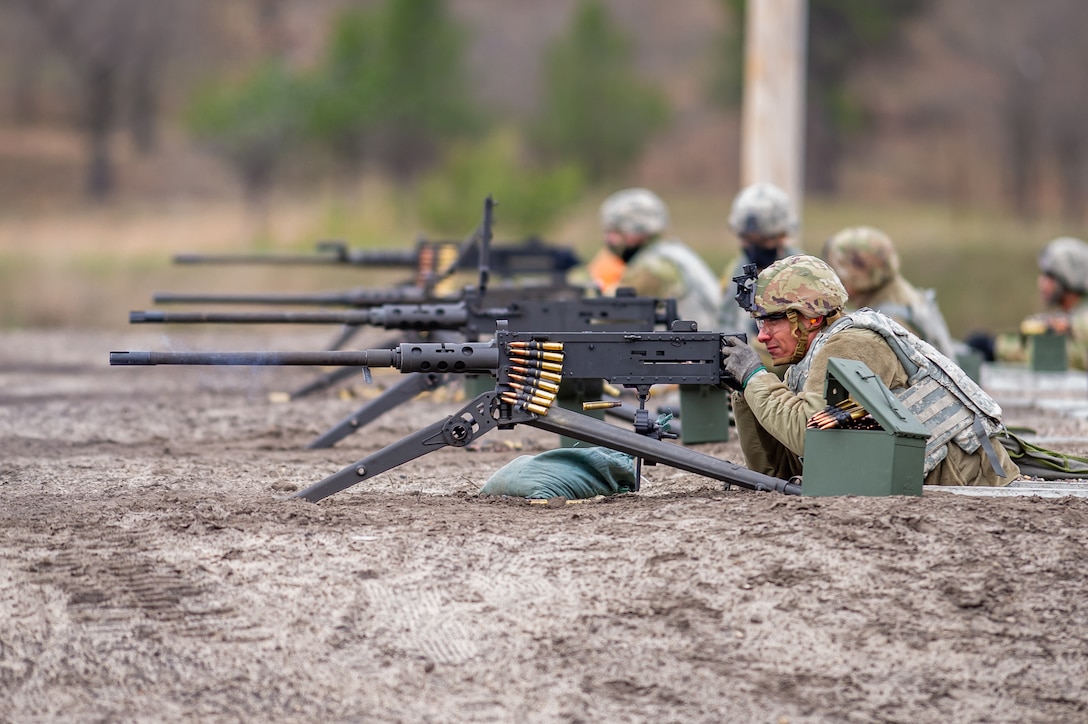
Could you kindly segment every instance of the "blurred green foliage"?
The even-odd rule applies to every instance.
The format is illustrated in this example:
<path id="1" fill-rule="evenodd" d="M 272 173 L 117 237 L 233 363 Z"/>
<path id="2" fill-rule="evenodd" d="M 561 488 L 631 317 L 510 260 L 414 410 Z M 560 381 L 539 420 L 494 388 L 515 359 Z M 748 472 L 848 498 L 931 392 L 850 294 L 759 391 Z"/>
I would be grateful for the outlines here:
<path id="1" fill-rule="evenodd" d="M 376 9 L 347 8 L 335 18 L 325 57 L 314 70 L 304 74 L 288 72 L 280 61 L 268 60 L 243 78 L 212 83 L 193 97 L 186 117 L 193 132 L 228 159 L 253 197 L 266 191 L 285 156 L 300 148 L 301 140 L 325 153 L 350 175 L 357 175 L 368 161 L 397 181 L 408 182 L 438 158 L 445 143 L 477 133 L 484 126 L 484 114 L 475 107 L 464 68 L 466 45 L 463 33 L 448 17 L 442 0 L 389 0 Z"/>
<path id="2" fill-rule="evenodd" d="M 574 160 L 584 165 L 590 182 L 598 182 L 616 177 L 636 160 L 651 135 L 665 126 L 669 118 L 668 106 L 662 91 L 643 80 L 633 65 L 633 42 L 618 29 L 600 0 L 582 0 L 567 33 L 547 49 L 543 67 L 543 98 L 530 134 L 535 144 L 547 158 Z"/>
<path id="3" fill-rule="evenodd" d="M 465 68 L 466 37 L 449 16 L 442 0 L 389 0 L 374 10 L 347 8 L 336 19 L 325 59 L 307 81 L 310 102 L 305 126 L 312 142 L 326 149 L 338 162 L 355 171 L 368 160 L 397 180 L 409 180 L 439 157 L 444 142 L 474 134 L 482 128 L 485 119 L 473 100 Z"/>
<path id="4" fill-rule="evenodd" d="M 223 80 L 204 86 L 194 95 L 186 112 L 186 120 L 194 136 L 225 158 L 238 174 L 248 195 L 253 199 L 268 191 L 276 169 L 287 151 L 298 139 L 303 120 L 301 113 L 301 88 L 296 78 L 289 74 L 280 62 L 268 61 L 240 78 Z"/>
<path id="5" fill-rule="evenodd" d="M 517 134 L 511 128 L 493 134 L 481 142 L 456 144 L 449 152 L 443 164 L 424 177 L 418 189 L 420 219 L 426 228 L 445 234 L 466 233 L 478 223 L 485 197 L 491 195 L 495 201 L 497 234 L 504 237 L 542 235 L 554 226 L 558 218 L 580 198 L 585 184 L 581 167 L 573 163 L 560 164 L 550 168 L 536 168 L 526 162 Z"/>

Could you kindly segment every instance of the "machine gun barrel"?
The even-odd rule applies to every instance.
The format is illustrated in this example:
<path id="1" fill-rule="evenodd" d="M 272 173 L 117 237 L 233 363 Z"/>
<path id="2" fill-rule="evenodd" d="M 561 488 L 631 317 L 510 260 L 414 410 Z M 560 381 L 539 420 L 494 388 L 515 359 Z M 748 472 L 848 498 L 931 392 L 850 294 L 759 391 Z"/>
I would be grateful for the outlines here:
<path id="1" fill-rule="evenodd" d="M 661 300 L 624 294 L 614 297 L 563 300 L 525 300 L 502 305 L 489 306 L 487 294 L 482 298 L 468 288 L 465 301 L 459 303 L 375 306 L 365 310 L 346 311 L 226 312 L 221 311 L 195 312 L 131 311 L 129 318 L 130 323 L 337 324 L 419 331 L 440 330 L 462 330 L 468 334 L 492 334 L 497 330 L 500 320 L 505 320 L 510 329 L 526 330 L 547 328 L 564 331 L 600 330 L 635 331 L 650 331 L 656 326 L 667 328 L 678 319 L 674 299 Z"/>
<path id="2" fill-rule="evenodd" d="M 344 350 L 292 352 L 269 352 L 253 351 L 231 352 L 177 351 L 115 351 L 110 353 L 110 365 L 115 366 L 194 365 L 223 366 L 328 366 L 368 368 L 375 367 L 392 367 L 404 372 L 421 372 L 494 373 L 498 366 L 498 351 L 492 343 L 404 343 L 392 349 Z"/>
<path id="3" fill-rule="evenodd" d="M 264 312 L 224 312 L 220 311 L 200 312 L 131 311 L 129 317 L 130 323 L 166 323 L 285 324 L 341 324 L 355 326 L 367 326 L 411 330 L 457 329 L 466 325 L 469 319 L 468 309 L 462 304 L 436 304 L 432 305 L 385 305 L 363 310 L 343 310 Z"/>
<path id="4" fill-rule="evenodd" d="M 159 304 L 236 304 L 284 306 L 327 306 L 368 307 L 400 303 L 421 303 L 431 300 L 431 296 L 426 289 L 412 286 L 372 289 L 362 288 L 341 292 L 289 294 L 221 294 L 175 293 L 166 292 L 153 294 L 153 302 Z"/>
<path id="5" fill-rule="evenodd" d="M 212 254 L 182 253 L 174 256 L 174 263 L 187 265 L 208 264 L 243 265 L 345 265 L 378 268 L 415 268 L 423 273 L 440 274 L 451 265 L 453 270 L 470 271 L 480 265 L 480 252 L 475 246 L 462 250 L 462 243 L 451 241 L 419 241 L 414 249 L 349 249 L 343 241 L 319 241 L 316 254 Z M 523 274 L 563 274 L 581 263 L 573 248 L 548 244 L 533 236 L 522 242 L 491 245 L 488 251 L 488 264 L 495 275 L 505 277 Z"/>
<path id="6" fill-rule="evenodd" d="M 239 265 L 350 265 L 380 268 L 414 268 L 419 260 L 419 252 L 411 249 L 397 250 L 349 250 L 342 242 L 319 242 L 317 254 L 287 254 L 283 255 L 263 254 L 209 254 L 181 253 L 174 256 L 174 263 L 185 265 L 208 264 Z"/>

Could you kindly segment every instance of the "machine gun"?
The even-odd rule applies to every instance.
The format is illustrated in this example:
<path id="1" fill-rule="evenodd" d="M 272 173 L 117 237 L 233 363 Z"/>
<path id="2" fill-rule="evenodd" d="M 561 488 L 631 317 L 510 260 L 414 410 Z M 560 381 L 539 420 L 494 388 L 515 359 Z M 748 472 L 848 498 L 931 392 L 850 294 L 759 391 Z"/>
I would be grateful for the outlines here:
<path id="1" fill-rule="evenodd" d="M 501 322 L 508 329 L 518 331 L 549 329 L 560 331 L 650 331 L 656 328 L 667 329 L 678 319 L 675 300 L 636 297 L 631 289 L 618 290 L 615 297 L 549 301 L 528 300 L 492 307 L 474 289 L 466 288 L 467 301 L 454 304 L 410 305 L 387 305 L 366 310 L 306 312 L 178 312 L 130 311 L 130 323 L 236 323 L 251 324 L 274 323 L 319 324 L 335 323 L 432 333 L 441 330 L 455 330 L 467 341 L 496 333 Z M 447 375 L 429 372 L 412 374 L 363 406 L 308 444 L 307 448 L 327 448 L 370 423 L 386 412 L 424 392 L 439 388 L 449 381 Z M 355 367 L 344 367 L 329 373 L 292 394 L 292 399 L 311 392 L 320 384 L 325 387 L 357 373 Z M 605 414 L 629 419 L 632 411 L 618 405 L 605 409 Z"/>
<path id="2" fill-rule="evenodd" d="M 404 373 L 473 373 L 494 375 L 496 389 L 481 393 L 456 412 L 368 456 L 297 493 L 295 497 L 317 501 L 442 447 L 464 447 L 493 429 L 510 429 L 521 423 L 636 456 L 636 491 L 639 486 L 642 464 L 664 464 L 753 490 L 800 494 L 801 485 L 750 470 L 730 462 L 667 442 L 673 435 L 651 418 L 644 405 L 654 384 L 718 385 L 723 382 L 720 333 L 679 330 L 680 322 L 669 332 L 514 332 L 499 328 L 490 342 L 436 343 L 404 343 L 393 349 L 311 352 L 183 352 L 111 351 L 110 365 L 324 365 L 360 367 L 367 378 L 371 367 L 393 367 Z M 638 392 L 639 408 L 632 431 L 553 405 L 559 383 L 568 378 L 600 378 Z"/>
<path id="3" fill-rule="evenodd" d="M 568 284 L 566 273 L 580 262 L 572 248 L 551 246 L 532 236 L 520 245 L 492 245 L 493 200 L 489 195 L 485 201 L 483 219 L 477 228 L 461 243 L 420 241 L 414 251 L 349 251 L 342 241 L 319 242 L 317 256 L 227 255 L 222 256 L 186 254 L 175 256 L 175 262 L 189 264 L 209 263 L 334 264 L 379 267 L 415 267 L 417 271 L 415 283 L 379 290 L 359 288 L 341 292 L 314 294 L 254 294 L 244 295 L 155 293 L 154 303 L 301 305 L 364 307 L 452 300 L 440 291 L 440 285 L 459 271 L 478 269 L 480 291 L 487 289 L 492 275 L 508 280 L 525 275 L 546 275 L 546 283 L 504 287 L 510 301 L 527 298 L 573 298 L 583 296 L 585 289 Z"/>
<path id="4" fill-rule="evenodd" d="M 384 307 L 380 315 L 390 318 L 411 316 L 416 319 L 415 326 L 388 327 L 420 331 L 428 323 L 421 321 L 427 314 L 438 320 L 447 314 L 468 319 L 464 314 L 440 305 L 462 302 L 465 309 L 511 308 L 529 300 L 544 302 L 582 299 L 586 289 L 568 283 L 560 273 L 544 284 L 490 286 L 493 249 L 491 244 L 494 202 L 489 195 L 485 200 L 482 221 L 460 246 L 454 258 L 440 260 L 444 267 L 439 275 L 428 274 L 418 285 L 375 290 L 362 288 L 339 292 L 312 294 L 185 294 L 155 293 L 154 303 L 247 304 L 366 308 Z M 130 322 L 170 322 L 305 323 L 334 323 L 336 314 L 270 313 L 190 313 L 132 312 Z M 498 248 L 499 269 L 505 274 L 518 269 L 567 269 L 576 256 L 534 242 L 519 250 Z M 458 296 L 437 294 L 438 283 L 470 261 L 478 269 L 477 286 L 466 286 Z M 342 330 L 327 347 L 332 350 L 341 349 L 375 314 L 343 314 Z M 332 386 L 348 376 L 349 372 L 338 370 L 321 376 L 289 394 L 291 400 Z M 414 312 L 404 309 L 396 312 L 388 307 L 398 305 L 417 305 Z M 482 334 L 493 332 L 493 325 L 484 323 Z M 418 305 L 434 303 L 427 311 L 421 311 Z M 438 263 L 435 255 L 427 264 L 431 267 Z M 419 259 L 432 258 L 421 252 Z M 189 260 L 209 258 L 189 256 Z"/>
<path id="5" fill-rule="evenodd" d="M 157 304 L 211 304 L 234 305 L 333 307 L 366 308 L 391 304 L 418 304 L 432 302 L 452 302 L 463 298 L 463 292 L 442 295 L 430 286 L 402 285 L 378 289 L 362 287 L 342 291 L 288 294 L 234 294 L 158 292 L 153 294 L 153 302 Z M 539 299 L 570 299 L 584 296 L 586 289 L 563 280 L 555 283 L 496 286 L 488 289 L 493 303 L 507 303 L 528 298 Z"/>
<path id="6" fill-rule="evenodd" d="M 495 333 L 499 320 L 504 320 L 520 329 L 554 329 L 564 331 L 647 331 L 657 325 L 668 327 L 677 317 L 675 299 L 662 300 L 635 296 L 632 289 L 619 290 L 615 297 L 549 300 L 523 299 L 497 304 L 468 287 L 463 301 L 453 303 L 382 305 L 363 310 L 299 312 L 191 312 L 131 311 L 129 323 L 317 324 L 340 324 L 417 331 L 458 330 L 468 339 Z"/>
<path id="7" fill-rule="evenodd" d="M 180 264 L 288 265 L 338 265 L 368 268 L 393 268 L 414 269 L 420 287 L 457 271 L 472 271 L 480 266 L 479 248 L 474 243 L 418 239 L 414 249 L 377 250 L 349 249 L 345 242 L 338 240 L 317 241 L 315 255 L 227 254 L 222 255 L 185 253 L 175 255 L 174 262 Z M 508 279 L 529 275 L 550 277 L 555 282 L 561 282 L 570 270 L 581 263 L 574 248 L 549 244 L 533 235 L 519 243 L 492 244 L 488 252 L 490 269 L 494 277 Z"/>

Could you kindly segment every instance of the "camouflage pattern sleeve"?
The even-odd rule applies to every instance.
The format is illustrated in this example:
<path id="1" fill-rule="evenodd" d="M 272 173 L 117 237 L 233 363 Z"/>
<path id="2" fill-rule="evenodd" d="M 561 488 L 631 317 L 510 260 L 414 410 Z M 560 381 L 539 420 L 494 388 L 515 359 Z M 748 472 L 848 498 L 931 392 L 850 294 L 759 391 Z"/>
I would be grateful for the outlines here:
<path id="1" fill-rule="evenodd" d="M 639 254 L 627 266 L 618 284 L 619 287 L 633 287 L 639 296 L 667 298 L 680 296 L 683 292 L 682 277 L 676 266 L 666 259 L 658 256 L 645 255 Z"/>
<path id="2" fill-rule="evenodd" d="M 908 378 L 893 351 L 877 333 L 859 329 L 842 331 L 832 336 L 813 359 L 811 370 L 804 388 L 797 394 L 773 375 L 756 375 L 745 388 L 744 397 L 760 425 L 797 455 L 803 456 L 805 435 L 808 418 L 826 406 L 824 391 L 828 358 L 834 357 L 862 361 L 891 388 L 904 386 Z"/>

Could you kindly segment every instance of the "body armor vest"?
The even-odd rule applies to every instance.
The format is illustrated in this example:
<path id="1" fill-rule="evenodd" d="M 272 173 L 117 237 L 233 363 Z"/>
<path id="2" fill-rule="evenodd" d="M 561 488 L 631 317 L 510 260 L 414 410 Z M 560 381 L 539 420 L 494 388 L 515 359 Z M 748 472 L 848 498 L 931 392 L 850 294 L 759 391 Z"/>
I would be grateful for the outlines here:
<path id="1" fill-rule="evenodd" d="M 988 437 L 1003 429 L 1000 406 L 955 363 L 889 317 L 866 307 L 844 316 L 815 338 L 806 357 L 788 370 L 785 377 L 786 384 L 794 393 L 800 393 L 807 380 L 812 360 L 831 336 L 845 329 L 858 328 L 877 332 L 887 342 L 908 374 L 908 387 L 890 390 L 919 420 L 931 434 L 926 444 L 924 474 L 928 473 L 947 456 L 947 444 L 954 443 L 970 455 L 983 445 L 992 464 L 999 475 L 1003 473 Z"/>

